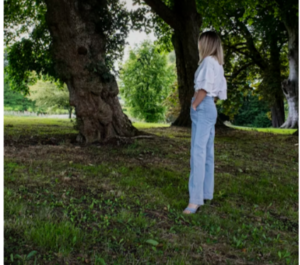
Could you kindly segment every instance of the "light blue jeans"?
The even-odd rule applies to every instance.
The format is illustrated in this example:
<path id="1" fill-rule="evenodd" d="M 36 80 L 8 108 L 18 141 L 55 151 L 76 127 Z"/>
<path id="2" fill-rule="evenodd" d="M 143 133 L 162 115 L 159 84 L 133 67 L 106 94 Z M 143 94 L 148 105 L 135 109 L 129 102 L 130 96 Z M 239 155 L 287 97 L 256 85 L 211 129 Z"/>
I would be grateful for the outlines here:
<path id="1" fill-rule="evenodd" d="M 191 106 L 190 114 L 192 122 L 191 145 L 191 153 L 190 164 L 191 168 L 189 180 L 189 197 L 190 195 L 189 203 L 204 205 L 204 199 L 213 199 L 214 187 L 214 148 L 215 126 L 217 118 L 217 110 L 214 101 L 214 97 L 206 96 L 197 107 L 195 111 Z M 193 102 L 195 98 L 193 96 L 192 101 Z"/>

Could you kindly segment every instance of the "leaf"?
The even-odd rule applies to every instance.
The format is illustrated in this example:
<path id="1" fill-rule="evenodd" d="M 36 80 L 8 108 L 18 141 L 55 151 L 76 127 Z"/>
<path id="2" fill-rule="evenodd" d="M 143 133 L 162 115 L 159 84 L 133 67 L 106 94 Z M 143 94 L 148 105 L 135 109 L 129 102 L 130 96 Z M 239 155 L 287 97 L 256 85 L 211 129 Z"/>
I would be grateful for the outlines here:
<path id="1" fill-rule="evenodd" d="M 27 256 L 27 260 L 28 260 L 32 257 L 37 254 L 37 251 L 33 250 L 35 251 L 31 251 Z"/>
<path id="2" fill-rule="evenodd" d="M 159 243 L 156 241 L 152 239 L 149 239 L 145 242 L 154 246 L 157 246 Z"/>
<path id="3" fill-rule="evenodd" d="M 101 265 L 106 265 L 106 262 L 104 261 L 105 260 L 99 257 L 97 257 L 96 260 L 98 263 L 99 261 Z"/>

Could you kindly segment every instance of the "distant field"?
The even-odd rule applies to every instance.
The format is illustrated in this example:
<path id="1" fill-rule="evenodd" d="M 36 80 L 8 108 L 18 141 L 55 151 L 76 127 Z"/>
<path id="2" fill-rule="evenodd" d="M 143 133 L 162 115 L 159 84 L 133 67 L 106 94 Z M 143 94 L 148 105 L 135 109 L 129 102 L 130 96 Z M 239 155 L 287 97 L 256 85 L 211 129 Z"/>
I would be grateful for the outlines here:
<path id="1" fill-rule="evenodd" d="M 18 130 L 24 127 L 27 131 L 33 129 L 31 128 L 36 127 L 37 131 L 40 131 L 46 133 L 49 131 L 45 130 L 44 130 L 43 126 L 61 126 L 60 129 L 67 130 L 69 134 L 70 133 L 76 133 L 76 131 L 72 128 L 74 124 L 74 118 L 72 123 L 71 120 L 67 119 L 55 118 L 48 118 L 36 116 L 35 117 L 29 116 L 4 116 L 4 125 L 7 126 L 7 125 L 18 126 Z M 133 122 L 133 124 L 136 128 L 140 129 L 160 127 L 169 127 L 170 125 L 171 124 L 161 123 L 151 123 L 137 122 Z M 58 132 L 57 128 L 55 131 Z M 9 133 L 9 129 L 7 132 Z M 37 129 L 40 128 L 40 130 Z"/>

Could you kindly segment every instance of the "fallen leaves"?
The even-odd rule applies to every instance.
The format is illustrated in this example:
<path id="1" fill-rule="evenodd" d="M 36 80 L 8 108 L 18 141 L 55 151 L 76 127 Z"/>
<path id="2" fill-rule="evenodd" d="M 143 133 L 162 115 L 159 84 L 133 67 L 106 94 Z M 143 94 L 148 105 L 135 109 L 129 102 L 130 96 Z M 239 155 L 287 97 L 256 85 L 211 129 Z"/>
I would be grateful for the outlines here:
<path id="1" fill-rule="evenodd" d="M 63 180 L 64 182 L 68 182 L 72 179 L 69 177 L 64 177 Z"/>

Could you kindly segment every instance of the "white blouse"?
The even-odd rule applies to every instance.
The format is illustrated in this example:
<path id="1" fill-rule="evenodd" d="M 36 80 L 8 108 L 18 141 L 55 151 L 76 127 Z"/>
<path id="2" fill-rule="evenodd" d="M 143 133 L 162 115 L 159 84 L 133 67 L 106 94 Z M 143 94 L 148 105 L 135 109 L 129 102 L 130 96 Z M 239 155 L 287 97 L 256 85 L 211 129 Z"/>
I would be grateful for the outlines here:
<path id="1" fill-rule="evenodd" d="M 219 64 L 219 63 L 215 58 L 211 56 L 206 56 L 203 60 L 199 66 L 195 73 L 194 84 L 195 91 L 202 89 L 206 90 L 208 96 L 214 97 L 218 97 L 219 99 L 223 100 L 227 99 L 227 84 L 226 80 L 224 76 L 224 71 L 223 66 Z"/>

